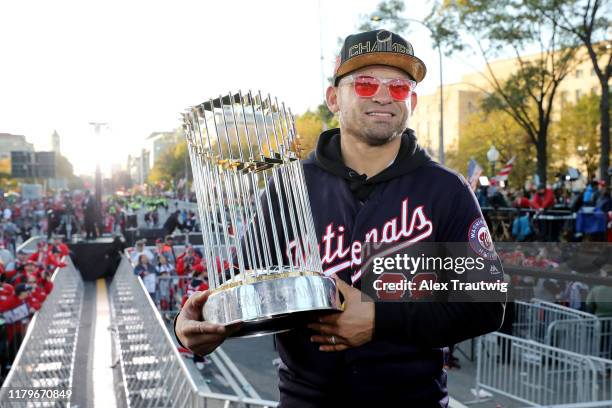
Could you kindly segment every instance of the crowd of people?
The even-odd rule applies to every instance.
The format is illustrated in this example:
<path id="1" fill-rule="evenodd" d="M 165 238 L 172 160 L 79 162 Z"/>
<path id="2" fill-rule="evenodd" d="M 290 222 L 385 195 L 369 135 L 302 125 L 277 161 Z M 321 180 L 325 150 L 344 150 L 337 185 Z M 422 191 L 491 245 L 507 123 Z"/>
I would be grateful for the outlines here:
<path id="1" fill-rule="evenodd" d="M 0 374 L 3 378 L 6 375 L 22 341 L 28 323 L 35 312 L 39 310 L 53 289 L 51 278 L 56 269 L 66 266 L 64 259 L 69 254 L 69 250 L 59 237 L 55 237 L 51 242 L 40 241 L 35 252 L 29 254 L 20 249 L 15 255 L 4 247 L 0 248 Z"/>
<path id="2" fill-rule="evenodd" d="M 178 202 L 165 198 L 134 196 L 106 196 L 100 203 L 90 191 L 66 191 L 36 199 L 26 199 L 14 194 L 0 198 L 0 376 L 5 377 L 20 345 L 28 323 L 35 312 L 39 310 L 53 288 L 51 277 L 56 268 L 65 266 L 64 257 L 70 253 L 66 243 L 82 240 L 92 239 L 103 236 L 123 236 L 128 228 L 162 228 L 170 234 L 176 231 L 187 232 L 196 231 L 200 228 L 194 211 L 179 208 Z M 173 297 L 179 294 L 171 289 L 172 285 L 166 277 L 181 275 L 191 276 L 191 270 L 198 268 L 195 258 L 175 253 L 171 235 L 156 248 L 164 248 L 162 252 L 155 251 L 155 257 L 141 259 L 143 279 L 149 289 L 160 283 L 167 296 L 160 298 L 161 308 L 171 310 Z M 17 249 L 32 237 L 44 237 L 33 253 Z M 186 289 L 179 300 L 197 290 L 181 283 L 181 288 Z"/>
<path id="3" fill-rule="evenodd" d="M 43 235 L 49 239 L 54 234 L 63 235 L 69 243 L 76 235 L 85 239 L 91 239 L 107 234 L 124 234 L 127 228 L 164 228 L 169 234 L 176 229 L 187 232 L 200 230 L 194 210 L 178 209 L 178 205 L 164 198 L 114 196 L 103 199 L 100 204 L 89 190 L 67 192 L 37 199 L 23 199 L 17 196 L 11 196 L 9 200 L 0 198 L 0 243 L 14 252 L 17 246 L 32 236 Z M 137 216 L 141 211 L 145 217 Z"/>
<path id="4" fill-rule="evenodd" d="M 137 241 L 129 253 L 136 274 L 142 279 L 144 286 L 164 316 L 170 319 L 192 293 L 208 289 L 208 271 L 200 250 L 192 245 L 175 245 L 173 235 L 176 231 L 193 232 L 200 230 L 195 212 L 181 208 L 171 200 L 148 197 L 108 197 L 98 206 L 92 193 L 75 191 L 36 200 L 27 200 L 16 197 L 0 202 L 0 316 L 4 316 L 3 332 L 0 336 L 8 340 L 0 343 L 3 362 L 10 361 L 11 353 L 16 352 L 22 332 L 32 314 L 39 309 L 52 288 L 50 277 L 55 269 L 64 265 L 62 258 L 68 254 L 68 248 L 58 236 L 64 236 L 67 241 L 76 234 L 86 239 L 105 234 L 120 235 L 130 228 L 155 228 L 163 230 L 164 236 L 156 240 L 154 247 L 147 247 L 145 240 Z M 612 211 L 612 202 L 609 189 L 603 181 L 590 183 L 583 191 L 570 194 L 565 190 L 545 187 L 522 191 L 505 190 L 494 186 L 479 189 L 476 194 L 482 208 L 514 207 L 517 212 L 512 227 L 514 241 L 540 240 L 536 232 L 542 227 L 535 215 L 551 210 L 564 210 L 570 213 L 608 213 Z M 599 285 L 590 286 L 578 281 L 564 283 L 556 280 L 523 277 L 514 282 L 517 286 L 531 286 L 535 297 L 562 303 L 577 309 L 592 312 L 599 316 L 612 316 L 612 311 L 600 300 L 612 298 L 611 288 Z M 556 270 L 562 262 L 552 250 L 544 251 L 514 251 L 503 254 L 505 264 Z M 35 254 L 15 251 L 19 244 L 36 235 L 48 236 L 48 242 L 42 242 Z M 569 222 L 575 232 L 579 216 Z M 450 368 L 459 368 L 456 359 L 448 362 Z M 220 270 L 227 270 L 229 265 L 217 265 Z M 203 360 L 197 360 L 197 365 L 203 364 Z"/>
<path id="5" fill-rule="evenodd" d="M 197 291 L 209 290 L 208 271 L 201 252 L 197 247 L 190 245 L 176 246 L 172 235 L 168 235 L 163 239 L 157 239 L 153 248 L 147 248 L 145 240 L 138 240 L 133 247 L 128 250 L 131 262 L 134 268 L 134 273 L 141 278 L 144 286 L 152 299 L 165 318 L 170 321 L 191 295 Z M 201 370 L 208 360 L 197 356 L 193 356 L 196 366 Z M 228 270 L 229 264 L 224 261 L 223 270 Z M 181 352 L 191 355 L 186 349 L 179 348 Z M 219 260 L 217 267 L 221 267 Z"/>
<path id="6" fill-rule="evenodd" d="M 485 215 L 499 214 L 503 211 L 513 210 L 507 215 L 513 219 L 510 231 L 512 240 L 521 242 L 528 241 L 565 241 L 570 242 L 587 241 L 612 242 L 612 198 L 610 188 L 604 180 L 593 180 L 582 189 L 569 189 L 559 182 L 552 187 L 542 185 L 525 189 L 503 189 L 496 185 L 480 187 L 476 192 L 476 196 Z M 489 217 L 488 221 L 494 232 L 496 230 L 495 220 L 501 217 Z M 493 236 L 497 240 L 508 240 L 507 236 Z"/>

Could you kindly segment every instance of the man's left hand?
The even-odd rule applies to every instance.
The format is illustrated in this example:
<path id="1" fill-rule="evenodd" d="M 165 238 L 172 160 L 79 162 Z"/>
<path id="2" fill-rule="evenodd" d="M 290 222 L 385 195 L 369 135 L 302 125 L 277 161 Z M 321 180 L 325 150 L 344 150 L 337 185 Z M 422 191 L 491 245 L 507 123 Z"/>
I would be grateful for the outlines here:
<path id="1" fill-rule="evenodd" d="M 352 347 L 358 347 L 370 341 L 373 337 L 374 329 L 375 306 L 373 301 L 362 301 L 362 292 L 354 287 L 350 286 L 340 279 L 334 276 L 338 289 L 344 297 L 344 310 L 343 312 L 322 317 L 318 319 L 318 323 L 312 323 L 307 326 L 321 334 L 311 336 L 311 341 L 322 345 L 319 348 L 320 351 L 342 351 Z"/>

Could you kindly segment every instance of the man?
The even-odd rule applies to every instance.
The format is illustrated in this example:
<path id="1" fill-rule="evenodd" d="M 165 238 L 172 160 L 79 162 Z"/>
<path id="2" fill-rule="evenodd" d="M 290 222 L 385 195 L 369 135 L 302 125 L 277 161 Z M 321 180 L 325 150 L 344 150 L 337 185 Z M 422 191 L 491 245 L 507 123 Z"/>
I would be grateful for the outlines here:
<path id="1" fill-rule="evenodd" d="M 172 234 L 177 227 L 180 231 L 183 227 L 179 220 L 180 210 L 177 209 L 176 211 L 169 215 L 165 222 L 163 226 L 164 232 L 168 235 Z"/>
<path id="2" fill-rule="evenodd" d="M 338 115 L 340 128 L 322 132 L 315 152 L 303 162 L 305 176 L 325 274 L 334 276 L 344 299 L 344 311 L 276 336 L 276 342 L 282 362 L 279 368 L 280 406 L 286 407 L 371 406 L 448 407 L 448 397 L 443 363 L 449 345 L 498 329 L 503 321 L 504 303 L 365 302 L 359 289 L 362 280 L 358 250 L 348 251 L 344 248 L 360 248 L 364 242 L 379 242 L 393 235 L 392 241 L 468 242 L 473 249 L 488 256 L 494 253 L 487 228 L 473 193 L 462 177 L 436 163 L 417 145 L 414 132 L 406 128 L 417 99 L 413 87 L 424 78 L 426 70 L 422 61 L 414 56 L 412 46 L 401 37 L 384 29 L 348 36 L 345 41 L 335 70 L 333 86 L 327 88 L 326 99 L 330 110 Z M 225 327 L 202 321 L 201 309 L 210 293 L 202 292 L 191 296 L 174 323 L 178 340 L 197 354 L 209 354 L 231 333 Z M 396 231 L 402 226 L 412 225 L 404 236 Z"/>
<path id="3" fill-rule="evenodd" d="M 148 262 L 151 263 L 153 262 L 155 258 L 153 254 L 149 249 L 145 247 L 146 239 L 143 239 L 136 241 L 135 246 L 130 256 L 130 259 L 133 265 L 137 264 L 140 258 L 140 256 L 144 254 L 148 258 Z"/>
<path id="4" fill-rule="evenodd" d="M 86 234 L 86 240 L 95 239 L 98 237 L 98 232 L 96 228 L 96 223 L 98 220 L 98 211 L 97 204 L 95 198 L 91 194 L 89 190 L 86 190 L 85 197 L 84 202 L 83 200 L 84 219 Z"/>
<path id="5" fill-rule="evenodd" d="M 192 271 L 200 272 L 204 269 L 202 264 L 202 260 L 200 256 L 196 253 L 192 245 L 187 245 L 184 253 L 178 256 L 176 262 L 176 271 L 179 276 L 189 275 Z"/>
<path id="6" fill-rule="evenodd" d="M 555 199 L 553 190 L 542 183 L 538 188 L 533 197 L 532 202 L 532 207 L 539 210 L 545 210 L 553 207 L 555 203 Z"/>
<path id="7" fill-rule="evenodd" d="M 174 237 L 171 235 L 166 235 L 163 248 L 163 252 L 166 256 L 168 260 L 168 262 L 176 266 L 177 256 L 174 247 Z"/>

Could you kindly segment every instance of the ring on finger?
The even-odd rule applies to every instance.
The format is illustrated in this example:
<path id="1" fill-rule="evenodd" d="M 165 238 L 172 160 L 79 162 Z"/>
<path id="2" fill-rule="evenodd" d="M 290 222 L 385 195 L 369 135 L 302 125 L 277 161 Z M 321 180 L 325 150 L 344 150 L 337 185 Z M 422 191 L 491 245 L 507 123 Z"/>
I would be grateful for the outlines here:
<path id="1" fill-rule="evenodd" d="M 334 335 L 332 335 L 330 339 L 330 342 L 334 345 L 336 345 L 336 339 Z"/>

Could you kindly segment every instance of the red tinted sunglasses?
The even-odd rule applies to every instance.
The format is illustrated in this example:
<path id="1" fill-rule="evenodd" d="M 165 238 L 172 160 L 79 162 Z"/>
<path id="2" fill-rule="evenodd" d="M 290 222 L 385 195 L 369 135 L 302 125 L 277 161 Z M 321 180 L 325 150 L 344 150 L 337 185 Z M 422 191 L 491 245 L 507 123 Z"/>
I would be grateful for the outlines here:
<path id="1" fill-rule="evenodd" d="M 345 83 L 353 83 L 356 95 L 363 98 L 370 98 L 377 94 L 382 84 L 386 85 L 392 98 L 397 101 L 406 101 L 416 86 L 416 82 L 410 79 L 394 78 L 380 78 L 372 76 L 362 75 L 349 75 L 345 77 L 349 79 L 349 81 Z"/>

